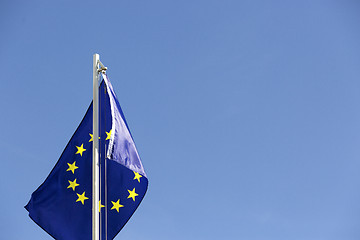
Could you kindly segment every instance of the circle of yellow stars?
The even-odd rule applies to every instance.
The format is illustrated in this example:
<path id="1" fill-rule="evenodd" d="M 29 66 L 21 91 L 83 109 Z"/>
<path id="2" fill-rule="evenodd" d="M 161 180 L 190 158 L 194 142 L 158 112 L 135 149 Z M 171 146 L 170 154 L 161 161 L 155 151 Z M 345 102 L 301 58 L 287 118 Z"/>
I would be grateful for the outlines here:
<path id="1" fill-rule="evenodd" d="M 115 210 L 119 213 L 120 208 L 124 207 L 125 206 L 120 203 L 120 199 L 117 199 L 117 201 L 111 201 L 112 205 L 111 209 L 109 210 Z M 77 198 L 76 202 L 80 202 L 83 206 L 85 204 L 85 200 L 86 200 L 90 199 L 85 195 L 85 191 L 81 194 L 80 194 L 76 192 L 78 198 Z M 80 186 L 81 185 L 77 183 L 77 178 L 76 178 L 72 181 L 68 180 L 69 184 L 67 188 L 72 189 L 75 193 L 76 187 Z M 68 167 L 69 168 L 65 171 L 70 171 L 73 175 L 75 174 L 75 170 L 79 168 L 76 165 L 76 161 L 72 162 L 74 163 L 67 163 Z M 138 195 L 134 187 L 133 190 L 127 190 L 129 194 L 128 199 L 132 198 L 131 199 L 135 202 Z M 82 158 L 82 154 L 86 151 L 82 143 L 81 146 L 76 146 L 77 150 L 75 154 L 79 154 Z M 137 172 L 133 171 L 134 175 L 134 176 L 133 180 L 137 180 L 140 183 L 142 175 Z M 110 132 L 106 132 L 107 136 L 105 140 L 109 140 L 111 136 L 112 132 L 112 130 L 108 131 Z M 106 206 L 102 205 L 100 200 L 99 202 L 99 212 L 102 210 L 100 209 Z M 93 142 L 93 134 L 89 134 L 90 138 L 89 142 Z"/>

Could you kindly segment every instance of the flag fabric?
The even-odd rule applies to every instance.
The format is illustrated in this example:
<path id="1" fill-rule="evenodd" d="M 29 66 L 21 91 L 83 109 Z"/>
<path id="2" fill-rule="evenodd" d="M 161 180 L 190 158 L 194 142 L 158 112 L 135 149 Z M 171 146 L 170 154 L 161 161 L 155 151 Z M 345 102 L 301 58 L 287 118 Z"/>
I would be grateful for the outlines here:
<path id="1" fill-rule="evenodd" d="M 31 196 L 30 202 L 24 207 L 28 210 L 30 218 L 54 238 L 60 240 L 87 240 L 92 238 L 92 144 L 93 140 L 92 127 L 92 103 L 77 129 L 70 140 L 56 164 L 46 179 Z M 101 198 L 99 206 L 101 218 L 100 227 L 102 239 L 113 239 L 128 221 L 141 202 L 147 190 L 148 180 L 123 113 L 111 84 L 106 75 L 102 74 L 103 81 L 100 86 L 99 95 L 99 132 Z"/>

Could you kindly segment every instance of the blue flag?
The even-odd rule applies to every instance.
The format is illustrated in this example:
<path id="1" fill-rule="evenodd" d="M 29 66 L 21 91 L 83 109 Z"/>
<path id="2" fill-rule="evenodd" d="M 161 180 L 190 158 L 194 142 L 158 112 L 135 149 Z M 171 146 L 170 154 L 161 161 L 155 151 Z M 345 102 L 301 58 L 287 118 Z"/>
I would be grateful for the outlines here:
<path id="1" fill-rule="evenodd" d="M 92 145 L 93 140 L 92 129 L 92 103 L 82 121 L 67 145 L 55 166 L 46 179 L 32 195 L 30 201 L 25 207 L 31 219 L 53 237 L 59 240 L 91 240 L 92 230 Z M 113 239 L 126 223 L 140 204 L 147 190 L 148 180 L 124 116 L 111 84 L 105 74 L 102 74 L 103 80 L 100 86 L 99 95 L 99 130 L 101 198 L 99 209 L 101 217 L 100 224 L 102 239 Z"/>

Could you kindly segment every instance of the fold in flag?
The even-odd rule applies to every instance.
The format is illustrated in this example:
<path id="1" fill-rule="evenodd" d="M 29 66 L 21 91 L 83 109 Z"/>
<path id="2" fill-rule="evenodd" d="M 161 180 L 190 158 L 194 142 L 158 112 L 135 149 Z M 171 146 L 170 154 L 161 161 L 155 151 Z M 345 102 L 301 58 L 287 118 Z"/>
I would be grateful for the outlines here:
<path id="1" fill-rule="evenodd" d="M 46 179 L 31 196 L 30 200 L 25 207 L 31 219 L 54 238 L 60 240 L 90 240 L 92 236 L 92 144 L 93 140 L 92 129 L 92 103 L 82 121 L 67 145 L 55 166 Z M 103 239 L 113 239 L 126 223 L 140 204 L 147 190 L 148 180 L 118 100 L 106 75 L 102 74 L 103 80 L 100 86 L 99 97 L 99 129 L 101 197 L 99 208 L 101 218 L 100 223 L 101 235 Z"/>

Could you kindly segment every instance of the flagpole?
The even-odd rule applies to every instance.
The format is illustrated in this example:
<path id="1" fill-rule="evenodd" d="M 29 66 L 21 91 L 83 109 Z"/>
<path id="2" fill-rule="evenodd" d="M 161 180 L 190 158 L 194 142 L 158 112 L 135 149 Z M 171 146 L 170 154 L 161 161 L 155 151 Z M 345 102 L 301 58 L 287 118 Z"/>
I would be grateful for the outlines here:
<path id="1" fill-rule="evenodd" d="M 94 54 L 93 57 L 93 147 L 92 151 L 93 155 L 92 170 L 92 240 L 99 240 L 100 234 L 100 216 L 99 211 L 100 191 L 99 186 L 100 188 L 99 169 L 99 81 L 98 77 L 99 77 L 98 69 L 100 60 L 99 59 L 99 54 Z"/>

